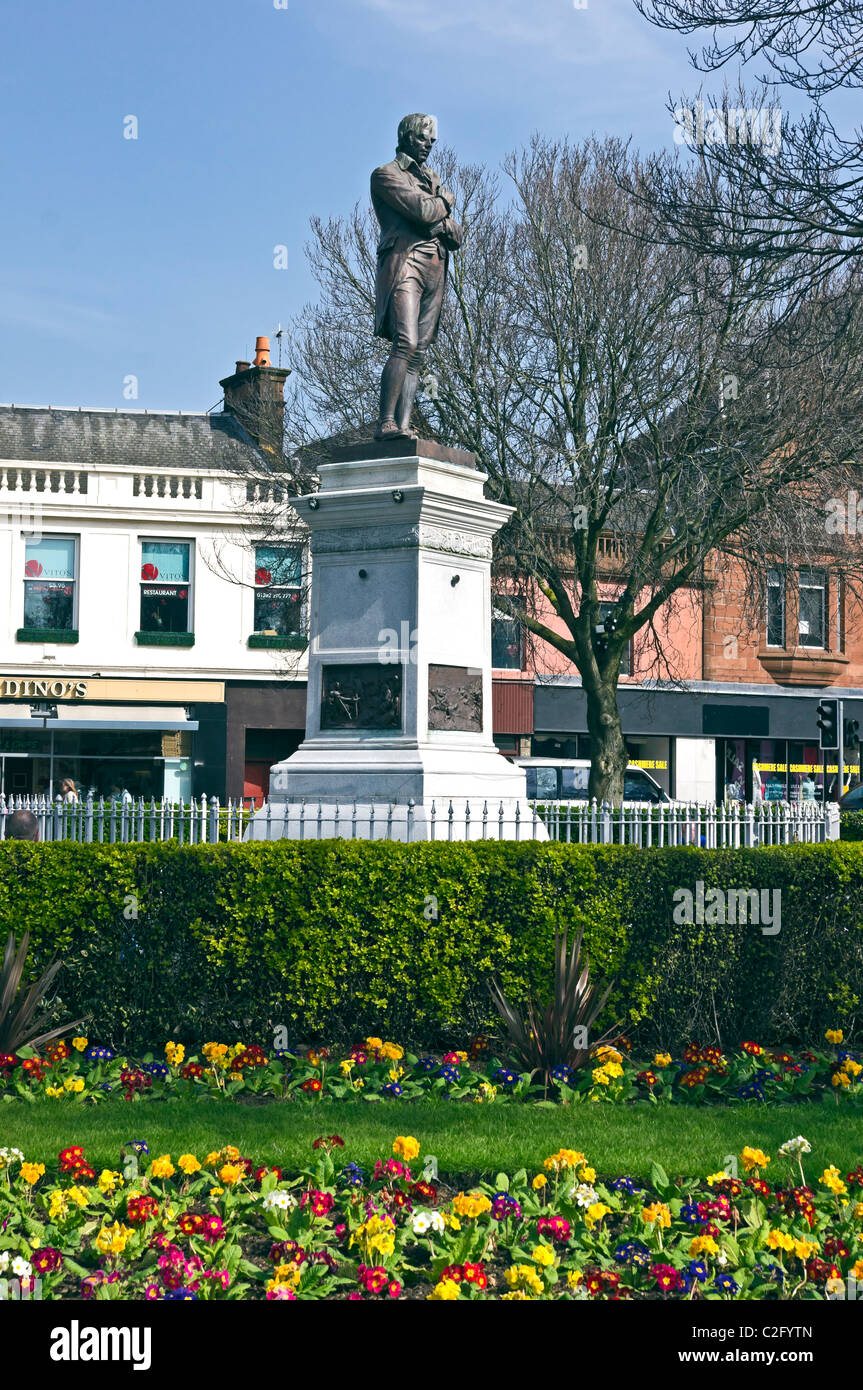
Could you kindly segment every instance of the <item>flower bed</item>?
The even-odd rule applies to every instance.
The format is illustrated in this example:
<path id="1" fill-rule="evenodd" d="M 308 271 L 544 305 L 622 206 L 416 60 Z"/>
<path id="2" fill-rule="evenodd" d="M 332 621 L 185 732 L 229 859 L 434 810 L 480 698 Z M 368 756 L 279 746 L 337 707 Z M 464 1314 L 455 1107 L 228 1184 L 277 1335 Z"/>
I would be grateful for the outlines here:
<path id="1" fill-rule="evenodd" d="M 46 1096 L 60 1103 L 94 1103 L 118 1097 L 131 1102 L 203 1095 L 319 1103 L 349 1098 L 420 1100 L 435 1097 L 486 1104 L 546 1100 L 568 1103 L 600 1102 L 620 1104 L 639 1099 L 658 1105 L 764 1101 L 784 1103 L 820 1098 L 859 1106 L 863 1100 L 863 1064 L 843 1044 L 842 1030 L 827 1030 L 826 1049 L 786 1052 L 747 1042 L 725 1055 L 715 1046 L 690 1045 L 679 1060 L 658 1052 L 649 1059 L 633 1060 L 628 1039 L 594 1049 L 591 1066 L 574 1071 L 567 1067 L 556 1067 L 547 1084 L 511 1069 L 491 1053 L 487 1039 L 477 1037 L 468 1050 L 418 1058 L 396 1044 L 371 1036 L 340 1058 L 325 1047 L 267 1053 L 258 1045 L 206 1043 L 199 1054 L 187 1054 L 183 1044 L 167 1043 L 162 1061 L 148 1054 L 136 1061 L 81 1038 L 50 1043 L 41 1057 L 26 1047 L 15 1054 L 0 1054 L 0 1095 L 4 1098 Z"/>
<path id="2" fill-rule="evenodd" d="M 231 1145 L 201 1157 L 191 1153 L 151 1155 L 143 1139 L 125 1143 L 116 1168 L 95 1173 L 80 1146 L 68 1146 L 51 1164 L 31 1160 L 14 1148 L 0 1148 L 0 1277 L 20 1280 L 24 1292 L 46 1299 L 253 1300 L 426 1298 L 433 1301 L 562 1299 L 711 1300 L 844 1297 L 849 1278 L 863 1281 L 863 1165 L 844 1175 L 833 1165 L 807 1177 L 804 1164 L 811 1147 L 802 1135 L 783 1144 L 774 1159 L 754 1147 L 743 1148 L 737 1177 L 721 1171 L 701 1178 L 670 1177 L 655 1164 L 647 1187 L 624 1176 L 600 1180 L 583 1153 L 561 1148 L 532 1176 L 525 1170 L 456 1191 L 437 1180 L 433 1162 L 422 1167 L 419 1141 L 400 1135 L 370 1173 L 349 1160 L 338 1134 L 316 1139 L 310 1168 L 290 1174 L 257 1165 Z"/>

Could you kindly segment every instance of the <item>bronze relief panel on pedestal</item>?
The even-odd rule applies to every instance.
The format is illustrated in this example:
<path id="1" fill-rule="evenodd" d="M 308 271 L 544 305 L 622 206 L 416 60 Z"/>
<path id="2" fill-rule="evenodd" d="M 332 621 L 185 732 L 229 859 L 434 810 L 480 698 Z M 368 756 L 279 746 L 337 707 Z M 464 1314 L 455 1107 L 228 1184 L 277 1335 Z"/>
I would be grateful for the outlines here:
<path id="1" fill-rule="evenodd" d="M 482 733 L 483 723 L 482 671 L 467 668 L 437 664 L 429 664 L 428 727 L 430 731 L 458 731 Z"/>
<path id="2" fill-rule="evenodd" d="M 402 725 L 402 667 L 372 663 L 357 664 L 333 664 L 323 666 L 320 728 L 327 729 L 400 730 Z"/>

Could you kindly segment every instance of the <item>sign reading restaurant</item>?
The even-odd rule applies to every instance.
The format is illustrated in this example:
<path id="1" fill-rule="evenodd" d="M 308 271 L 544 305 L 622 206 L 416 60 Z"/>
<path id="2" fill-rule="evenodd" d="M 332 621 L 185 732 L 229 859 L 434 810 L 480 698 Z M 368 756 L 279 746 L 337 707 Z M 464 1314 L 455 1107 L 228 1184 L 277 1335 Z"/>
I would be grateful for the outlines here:
<path id="1" fill-rule="evenodd" d="M 84 699 L 88 692 L 88 681 L 72 680 L 11 679 L 0 679 L 0 698 L 16 698 L 27 699 L 42 698 L 65 699 Z"/>

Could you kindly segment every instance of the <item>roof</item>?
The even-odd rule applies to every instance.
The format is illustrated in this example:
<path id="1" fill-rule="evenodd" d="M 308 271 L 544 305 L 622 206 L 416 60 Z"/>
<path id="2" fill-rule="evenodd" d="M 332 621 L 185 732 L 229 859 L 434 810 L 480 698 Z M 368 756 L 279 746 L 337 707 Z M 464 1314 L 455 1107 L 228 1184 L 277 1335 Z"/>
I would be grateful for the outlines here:
<path id="1" fill-rule="evenodd" d="M 261 456 L 253 441 L 233 416 L 226 412 L 212 414 L 74 409 L 34 406 L 0 405 L 0 459 L 47 464 L 62 463 L 84 466 L 119 465 L 140 468 L 194 468 L 233 471 L 247 471 L 252 463 L 261 470 Z"/>

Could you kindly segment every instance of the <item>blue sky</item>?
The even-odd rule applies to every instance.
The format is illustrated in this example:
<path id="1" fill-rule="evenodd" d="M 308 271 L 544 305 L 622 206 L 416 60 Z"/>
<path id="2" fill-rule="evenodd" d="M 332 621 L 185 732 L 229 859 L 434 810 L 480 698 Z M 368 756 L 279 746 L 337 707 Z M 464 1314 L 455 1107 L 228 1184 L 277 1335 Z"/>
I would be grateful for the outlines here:
<path id="1" fill-rule="evenodd" d="M 494 162 L 536 130 L 581 139 L 593 131 L 634 137 L 643 150 L 673 144 L 666 95 L 697 88 L 683 39 L 652 29 L 628 0 L 591 0 L 580 10 L 569 0 L 286 0 L 186 0 L 42 0 L 6 7 L 0 88 L 0 178 L 6 210 L 0 228 L 0 400 L 17 403 L 201 410 L 219 399 L 218 379 L 252 352 L 256 333 L 270 334 L 315 293 L 302 256 L 310 216 L 344 213 L 367 195 L 369 170 L 393 156 L 397 121 L 408 110 L 431 110 L 440 121 L 440 137 L 464 158 Z M 124 400 L 123 382 L 131 374 L 138 378 L 138 399 Z M 288 246 L 288 269 L 274 269 L 273 247 Z M 124 117 L 137 116 L 138 139 L 123 139 Z"/>

